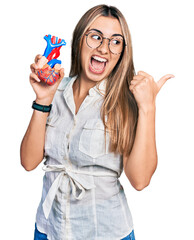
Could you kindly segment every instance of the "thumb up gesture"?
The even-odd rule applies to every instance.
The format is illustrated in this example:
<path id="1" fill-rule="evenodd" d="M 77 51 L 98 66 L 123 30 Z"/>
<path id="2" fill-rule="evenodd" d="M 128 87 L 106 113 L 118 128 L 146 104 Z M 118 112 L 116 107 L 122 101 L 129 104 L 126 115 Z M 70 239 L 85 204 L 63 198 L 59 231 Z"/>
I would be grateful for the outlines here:
<path id="1" fill-rule="evenodd" d="M 130 90 L 133 94 L 135 98 L 139 109 L 146 111 L 149 109 L 154 107 L 155 105 L 155 100 L 158 93 L 162 87 L 166 82 L 169 79 L 175 77 L 174 75 L 170 74 L 168 74 L 159 79 L 157 82 L 155 82 L 153 77 L 145 72 L 141 71 L 139 71 L 133 78 L 129 87 Z"/>

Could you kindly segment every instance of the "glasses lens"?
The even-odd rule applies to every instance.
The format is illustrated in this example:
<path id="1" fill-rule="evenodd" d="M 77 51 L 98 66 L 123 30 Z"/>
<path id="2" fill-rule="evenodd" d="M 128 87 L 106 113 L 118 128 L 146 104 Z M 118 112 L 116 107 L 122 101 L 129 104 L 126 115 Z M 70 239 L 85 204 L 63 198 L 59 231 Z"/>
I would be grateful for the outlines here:
<path id="1" fill-rule="evenodd" d="M 124 43 L 123 42 L 123 38 L 119 37 L 116 37 L 111 39 L 109 47 L 111 52 L 115 54 L 120 54 L 122 52 Z"/>
<path id="2" fill-rule="evenodd" d="M 96 48 L 100 46 L 102 42 L 102 36 L 99 34 L 95 32 L 90 32 L 87 36 L 87 40 L 86 40 L 89 47 L 94 48 Z"/>
<path id="3" fill-rule="evenodd" d="M 99 33 L 95 32 L 91 32 L 87 34 L 86 41 L 89 47 L 94 49 L 99 47 L 102 43 L 103 42 L 103 38 Z M 122 37 L 115 37 L 110 39 L 109 47 L 110 51 L 114 54 L 120 54 L 122 52 L 124 44 L 124 41 Z"/>

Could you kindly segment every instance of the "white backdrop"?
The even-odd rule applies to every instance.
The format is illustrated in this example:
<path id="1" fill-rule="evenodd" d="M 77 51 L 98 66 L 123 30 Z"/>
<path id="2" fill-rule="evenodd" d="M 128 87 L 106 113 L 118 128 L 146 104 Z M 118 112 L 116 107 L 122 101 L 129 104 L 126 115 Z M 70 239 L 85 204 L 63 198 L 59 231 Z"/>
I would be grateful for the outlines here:
<path id="1" fill-rule="evenodd" d="M 22 240 L 33 239 L 33 235 L 36 211 L 41 197 L 43 170 L 41 163 L 34 171 L 26 172 L 20 164 L 20 144 L 29 123 L 32 112 L 31 105 L 35 95 L 29 83 L 30 65 L 33 61 L 36 54 L 43 54 L 47 42 L 42 38 L 47 34 L 56 35 L 66 40 L 67 46 L 62 48 L 60 57 L 67 76 L 69 72 L 71 40 L 73 29 L 80 18 L 89 8 L 101 3 L 114 5 L 122 11 L 128 22 L 132 37 L 135 71 L 143 70 L 153 76 L 156 81 L 166 74 L 174 74 L 175 78 L 168 80 L 157 97 L 156 126 L 156 135 L 159 163 L 156 171 L 149 186 L 140 192 L 133 189 L 124 173 L 121 176 L 120 180 L 124 188 L 133 217 L 136 237 L 137 240 L 180 240 L 184 239 L 193 240 L 194 236 L 193 230 L 194 202 L 193 186 L 194 180 L 194 164 L 193 141 L 194 137 L 193 90 L 194 86 L 193 71 L 194 42 L 193 25 L 194 20 L 192 0 L 181 1 L 177 0 L 156 0 L 119 1 L 113 0 L 101 1 L 87 0 L 77 1 L 73 0 L 69 1 L 37 0 L 30 1 L 24 0 L 9 0 L 1 4 L 0 20 L 1 24 L 1 36 L 0 40 L 1 56 L 0 133 L 1 142 L 0 147 L 1 166 L 0 181 L 1 196 L 0 200 L 1 240 L 17 239 Z"/>

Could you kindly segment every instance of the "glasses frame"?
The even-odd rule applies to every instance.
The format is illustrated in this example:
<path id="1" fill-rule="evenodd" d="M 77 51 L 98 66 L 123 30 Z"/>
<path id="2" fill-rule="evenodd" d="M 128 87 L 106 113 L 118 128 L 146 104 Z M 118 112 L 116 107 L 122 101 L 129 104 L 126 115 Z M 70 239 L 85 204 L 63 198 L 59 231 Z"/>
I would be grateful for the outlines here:
<path id="1" fill-rule="evenodd" d="M 93 48 L 88 44 L 87 39 L 89 34 L 93 33 L 97 33 L 98 35 L 102 35 L 101 34 L 95 31 L 91 31 L 85 34 L 86 36 L 86 43 L 88 46 L 89 47 L 93 49 L 95 49 L 99 48 L 102 44 L 104 40 L 104 39 L 108 39 L 109 40 L 108 45 L 108 47 L 111 53 L 117 55 L 121 54 L 123 51 L 126 45 L 125 42 L 124 37 L 120 36 L 123 40 L 123 48 L 121 52 L 119 53 L 113 53 L 110 49 L 110 42 L 114 37 L 110 39 L 110 38 L 105 37 L 101 36 L 102 38 L 102 40 L 99 46 L 94 48 Z"/>

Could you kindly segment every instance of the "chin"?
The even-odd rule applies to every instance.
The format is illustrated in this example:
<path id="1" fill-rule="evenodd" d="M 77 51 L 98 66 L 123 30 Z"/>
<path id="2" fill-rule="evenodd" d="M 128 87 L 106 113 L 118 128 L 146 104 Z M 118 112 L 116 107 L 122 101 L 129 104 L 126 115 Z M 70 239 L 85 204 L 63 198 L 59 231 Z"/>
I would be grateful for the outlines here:
<path id="1" fill-rule="evenodd" d="M 88 79 L 90 79 L 92 81 L 96 82 L 96 83 L 101 81 L 106 78 L 106 75 L 104 74 L 90 74 L 92 73 L 88 74 Z"/>

